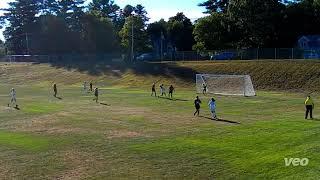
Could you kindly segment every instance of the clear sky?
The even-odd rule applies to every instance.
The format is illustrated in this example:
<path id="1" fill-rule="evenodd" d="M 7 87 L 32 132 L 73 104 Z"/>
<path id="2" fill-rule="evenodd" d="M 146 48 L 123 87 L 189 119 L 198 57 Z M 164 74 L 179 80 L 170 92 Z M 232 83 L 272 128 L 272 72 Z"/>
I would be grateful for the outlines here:
<path id="1" fill-rule="evenodd" d="M 205 0 L 115 0 L 115 3 L 119 5 L 122 9 L 125 5 L 129 4 L 134 6 L 138 4 L 141 4 L 146 7 L 147 12 L 150 19 L 150 22 L 156 21 L 162 18 L 166 20 L 170 17 L 175 15 L 178 12 L 182 12 L 189 18 L 194 21 L 195 20 L 205 15 L 202 14 L 203 10 L 204 12 L 204 8 L 196 6 L 200 3 L 204 1 Z M 0 8 L 5 8 L 7 7 L 7 3 L 15 0 L 0 0 Z M 4 29 L 0 30 L 0 39 L 4 39 L 2 34 L 3 30 Z M 91 1 L 89 0 L 85 0 L 87 1 L 87 3 Z M 3 13 L 1 12 L 0 12 L 1 15 Z"/>

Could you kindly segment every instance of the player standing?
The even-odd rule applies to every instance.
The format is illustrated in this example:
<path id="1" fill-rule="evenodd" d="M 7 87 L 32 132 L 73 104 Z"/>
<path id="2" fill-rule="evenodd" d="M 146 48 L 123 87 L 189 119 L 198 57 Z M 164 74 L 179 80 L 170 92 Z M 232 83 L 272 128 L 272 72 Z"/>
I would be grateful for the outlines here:
<path id="1" fill-rule="evenodd" d="M 10 104 L 8 104 L 8 108 L 9 106 L 14 104 L 16 108 L 18 107 L 16 97 L 16 92 L 14 88 L 12 88 L 9 95 L 10 95 Z"/>
<path id="2" fill-rule="evenodd" d="M 314 103 L 312 99 L 311 100 L 311 96 L 308 96 L 306 100 L 305 101 L 306 112 L 305 113 L 305 119 L 308 119 L 308 115 L 310 112 L 310 118 L 313 119 L 313 114 L 312 114 L 314 107 Z"/>
<path id="3" fill-rule="evenodd" d="M 212 114 L 212 118 L 215 119 L 217 119 L 216 112 L 216 103 L 214 98 L 213 98 L 209 101 L 208 106 L 209 104 L 209 108 Z"/>
<path id="4" fill-rule="evenodd" d="M 84 80 L 83 87 L 84 92 L 87 92 L 87 82 L 85 81 Z"/>
<path id="5" fill-rule="evenodd" d="M 196 113 L 199 117 L 200 109 L 200 104 L 202 103 L 198 96 L 197 96 L 195 100 L 194 99 L 194 103 L 196 110 L 194 114 L 195 117 Z"/>
<path id="6" fill-rule="evenodd" d="M 164 84 L 161 84 L 160 87 L 160 92 L 161 96 L 165 95 L 166 97 L 166 94 Z"/>
<path id="7" fill-rule="evenodd" d="M 169 96 L 172 100 L 173 96 L 173 92 L 175 88 L 174 88 L 172 84 L 169 88 Z"/>
<path id="8" fill-rule="evenodd" d="M 98 103 L 99 92 L 98 88 L 95 88 L 94 94 L 95 98 L 93 100 L 97 101 L 95 102 Z"/>
<path id="9" fill-rule="evenodd" d="M 152 97 L 154 93 L 156 98 L 156 92 L 155 83 L 153 83 L 152 87 L 152 91 L 151 95 Z"/>
<path id="10" fill-rule="evenodd" d="M 52 96 L 57 97 L 58 89 L 57 91 L 57 86 L 54 82 L 53 87 L 54 95 Z"/>
<path id="11" fill-rule="evenodd" d="M 93 84 L 94 83 L 90 82 L 90 90 L 92 93 L 93 89 Z"/>

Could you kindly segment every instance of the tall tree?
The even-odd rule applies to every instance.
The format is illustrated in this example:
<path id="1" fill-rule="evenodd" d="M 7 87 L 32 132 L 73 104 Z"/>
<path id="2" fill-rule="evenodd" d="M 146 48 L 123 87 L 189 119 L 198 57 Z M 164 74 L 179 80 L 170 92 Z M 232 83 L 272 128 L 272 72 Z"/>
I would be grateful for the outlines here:
<path id="1" fill-rule="evenodd" d="M 281 23 L 283 9 L 286 7 L 277 0 L 257 0 L 253 1 L 241 0 L 232 0 L 229 5 L 229 11 L 228 11 L 230 19 L 234 22 L 241 32 L 241 38 L 238 45 L 240 47 L 271 47 L 275 44 L 272 43 L 277 41 L 279 36 L 278 27 Z"/>
<path id="2" fill-rule="evenodd" d="M 192 50 L 192 47 L 194 43 L 194 40 L 192 32 L 193 32 L 193 26 L 190 19 L 186 17 L 183 13 L 177 13 L 177 15 L 173 17 L 170 17 L 168 23 L 168 30 L 169 38 L 172 44 L 174 49 L 176 49 L 180 51 L 187 51 Z"/>
<path id="3" fill-rule="evenodd" d="M 212 14 L 210 13 L 217 12 L 221 12 L 225 13 L 227 11 L 229 3 L 230 0 L 207 0 L 204 2 L 199 4 L 199 6 L 205 7 L 206 9 L 205 13 Z"/>
<path id="4" fill-rule="evenodd" d="M 6 12 L 4 14 L 1 18 L 5 20 L 9 23 L 4 32 L 4 35 L 7 41 L 7 45 L 9 50 L 13 53 L 21 54 L 23 53 L 27 54 L 29 50 L 29 40 L 28 38 L 34 29 L 35 27 L 33 26 L 36 21 L 37 17 L 36 16 L 39 12 L 39 5 L 37 1 L 31 0 L 17 0 L 17 1 L 9 3 L 9 8 L 5 9 Z"/>
<path id="5" fill-rule="evenodd" d="M 150 50 L 150 44 L 148 40 L 148 37 L 147 32 L 145 28 L 145 22 L 141 17 L 137 16 L 129 16 L 131 17 L 127 17 L 125 23 L 123 27 L 119 33 L 121 40 L 121 44 L 124 50 L 127 54 L 129 58 L 131 53 L 131 48 L 133 48 L 135 54 Z M 132 38 L 134 42 L 132 47 Z"/>
<path id="6" fill-rule="evenodd" d="M 109 18 L 113 21 L 116 21 L 120 13 L 120 7 L 116 4 L 115 4 L 113 0 L 93 0 L 89 5 L 89 11 L 93 11 L 97 13 L 103 17 L 105 18 Z"/>
<path id="7" fill-rule="evenodd" d="M 150 20 L 149 19 L 147 16 L 148 13 L 147 12 L 145 9 L 145 7 L 140 4 L 138 4 L 134 9 L 135 14 L 141 18 L 142 20 L 146 22 Z"/>

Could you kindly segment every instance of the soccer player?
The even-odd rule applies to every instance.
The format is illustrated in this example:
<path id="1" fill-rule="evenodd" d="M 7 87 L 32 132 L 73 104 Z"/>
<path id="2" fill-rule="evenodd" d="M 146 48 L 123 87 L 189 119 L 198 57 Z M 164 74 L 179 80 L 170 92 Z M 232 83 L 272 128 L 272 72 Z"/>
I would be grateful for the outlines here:
<path id="1" fill-rule="evenodd" d="M 53 85 L 54 97 L 57 97 L 58 90 L 57 89 L 57 85 L 54 83 Z"/>
<path id="2" fill-rule="evenodd" d="M 174 88 L 172 84 L 169 88 L 169 96 L 172 100 L 173 96 L 173 94 Z"/>
<path id="3" fill-rule="evenodd" d="M 305 101 L 306 112 L 305 113 L 305 119 L 308 119 L 308 115 L 310 112 L 310 118 L 313 119 L 313 114 L 312 114 L 314 107 L 314 103 L 312 99 L 311 100 L 311 96 L 308 96 Z"/>
<path id="4" fill-rule="evenodd" d="M 154 93 L 156 98 L 156 92 L 155 83 L 153 83 L 152 87 L 152 91 L 151 95 L 152 97 Z"/>
<path id="5" fill-rule="evenodd" d="M 93 100 L 97 101 L 95 102 L 98 103 L 99 92 L 98 88 L 95 88 L 94 94 L 95 98 Z"/>
<path id="6" fill-rule="evenodd" d="M 93 84 L 94 83 L 90 82 L 90 90 L 92 93 L 93 89 Z"/>
<path id="7" fill-rule="evenodd" d="M 161 96 L 165 95 L 166 97 L 166 94 L 164 84 L 161 84 L 160 87 L 160 92 Z"/>
<path id="8" fill-rule="evenodd" d="M 217 119 L 216 112 L 216 103 L 214 98 L 213 98 L 209 101 L 208 106 L 209 104 L 209 108 L 212 114 L 212 118 L 215 119 Z"/>
<path id="9" fill-rule="evenodd" d="M 10 104 L 8 104 L 8 108 L 9 106 L 14 104 L 16 108 L 17 106 L 18 108 L 16 97 L 16 92 L 14 88 L 12 88 L 9 95 L 10 95 Z"/>
<path id="10" fill-rule="evenodd" d="M 202 84 L 203 88 L 203 94 L 205 95 L 207 92 L 207 85 L 204 83 Z"/>
<path id="11" fill-rule="evenodd" d="M 84 92 L 88 91 L 87 90 L 87 82 L 85 81 L 84 80 L 83 87 Z"/>
<path id="12" fill-rule="evenodd" d="M 194 114 L 195 117 L 196 113 L 199 117 L 200 109 L 200 104 L 202 103 L 198 96 L 197 96 L 195 100 L 194 99 L 194 103 L 196 110 Z"/>

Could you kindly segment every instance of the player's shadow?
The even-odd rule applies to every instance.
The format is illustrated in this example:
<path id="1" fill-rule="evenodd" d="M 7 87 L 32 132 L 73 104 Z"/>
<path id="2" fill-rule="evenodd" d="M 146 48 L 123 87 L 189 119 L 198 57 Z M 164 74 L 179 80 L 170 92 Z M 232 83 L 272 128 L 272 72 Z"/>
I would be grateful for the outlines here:
<path id="1" fill-rule="evenodd" d="M 17 110 L 22 110 L 17 106 L 15 107 L 13 108 Z"/>
<path id="2" fill-rule="evenodd" d="M 108 106 L 112 106 L 111 105 L 104 103 L 100 103 L 100 105 Z"/>
<path id="3" fill-rule="evenodd" d="M 55 98 L 61 100 L 64 98 L 56 96 Z"/>
<path id="4" fill-rule="evenodd" d="M 208 117 L 202 116 L 198 116 L 200 117 L 214 121 L 223 122 L 234 124 L 242 124 L 239 122 L 233 121 L 221 119 L 215 119 Z"/>
<path id="5" fill-rule="evenodd" d="M 188 101 L 188 100 L 176 98 L 171 98 L 163 96 L 158 96 L 158 98 L 164 99 L 172 101 L 181 101 L 185 102 Z"/>
<path id="6" fill-rule="evenodd" d="M 320 121 L 320 119 L 318 118 L 314 118 L 309 120 L 313 121 Z"/>

